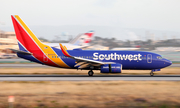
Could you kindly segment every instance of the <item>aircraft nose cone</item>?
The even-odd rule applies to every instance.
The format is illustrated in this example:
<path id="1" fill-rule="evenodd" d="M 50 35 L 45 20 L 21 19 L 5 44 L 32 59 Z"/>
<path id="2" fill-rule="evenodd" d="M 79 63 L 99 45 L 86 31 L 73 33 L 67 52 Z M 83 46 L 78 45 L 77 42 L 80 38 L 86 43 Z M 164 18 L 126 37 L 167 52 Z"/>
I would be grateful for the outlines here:
<path id="1" fill-rule="evenodd" d="M 164 63 L 166 67 L 171 65 L 172 63 L 170 60 L 166 59 L 164 59 Z"/>

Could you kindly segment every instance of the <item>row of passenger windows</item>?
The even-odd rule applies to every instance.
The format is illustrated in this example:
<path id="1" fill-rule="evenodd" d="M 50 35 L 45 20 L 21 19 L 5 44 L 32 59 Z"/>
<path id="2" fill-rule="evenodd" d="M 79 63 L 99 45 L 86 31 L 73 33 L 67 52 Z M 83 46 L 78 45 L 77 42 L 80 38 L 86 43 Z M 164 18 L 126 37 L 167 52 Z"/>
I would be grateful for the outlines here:
<path id="1" fill-rule="evenodd" d="M 90 59 L 94 57 L 92 56 L 76 56 L 74 57 L 85 58 Z M 52 58 L 67 58 L 69 57 L 63 56 L 52 56 Z M 157 59 L 162 59 L 162 57 L 161 56 L 157 56 Z M 146 57 L 141 57 L 141 59 L 146 59 Z"/>
<path id="2" fill-rule="evenodd" d="M 92 56 L 74 56 L 76 57 L 83 58 L 87 58 L 88 59 L 89 58 L 90 59 L 94 57 Z M 63 56 L 52 56 L 52 58 L 67 58 L 69 57 Z M 146 57 L 141 57 L 141 59 L 146 59 Z M 160 59 L 159 55 L 157 58 L 159 57 L 159 59 Z"/>
<path id="3" fill-rule="evenodd" d="M 85 58 L 93 58 L 93 56 L 76 56 L 74 57 Z M 52 58 L 67 58 L 69 57 L 63 56 L 52 56 Z"/>

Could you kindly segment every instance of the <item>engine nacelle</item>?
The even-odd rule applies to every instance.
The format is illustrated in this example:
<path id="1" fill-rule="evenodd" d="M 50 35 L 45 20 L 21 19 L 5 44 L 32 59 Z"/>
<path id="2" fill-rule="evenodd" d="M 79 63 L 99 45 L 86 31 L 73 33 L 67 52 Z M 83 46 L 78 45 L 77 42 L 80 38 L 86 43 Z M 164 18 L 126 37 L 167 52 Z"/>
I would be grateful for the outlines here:
<path id="1" fill-rule="evenodd" d="M 101 68 L 101 73 L 121 73 L 122 67 L 122 65 L 120 64 L 104 64 L 106 65 L 102 65 Z"/>

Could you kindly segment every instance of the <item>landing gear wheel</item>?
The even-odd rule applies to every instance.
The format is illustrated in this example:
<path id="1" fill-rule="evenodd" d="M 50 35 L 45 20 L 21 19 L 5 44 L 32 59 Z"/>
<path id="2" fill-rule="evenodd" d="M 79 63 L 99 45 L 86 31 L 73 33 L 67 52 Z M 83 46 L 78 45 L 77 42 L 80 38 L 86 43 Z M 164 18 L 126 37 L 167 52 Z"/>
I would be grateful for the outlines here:
<path id="1" fill-rule="evenodd" d="M 93 76 L 94 72 L 93 71 L 89 71 L 88 74 L 89 76 Z"/>
<path id="2" fill-rule="evenodd" d="M 150 72 L 150 76 L 154 76 L 154 73 L 152 72 Z"/>

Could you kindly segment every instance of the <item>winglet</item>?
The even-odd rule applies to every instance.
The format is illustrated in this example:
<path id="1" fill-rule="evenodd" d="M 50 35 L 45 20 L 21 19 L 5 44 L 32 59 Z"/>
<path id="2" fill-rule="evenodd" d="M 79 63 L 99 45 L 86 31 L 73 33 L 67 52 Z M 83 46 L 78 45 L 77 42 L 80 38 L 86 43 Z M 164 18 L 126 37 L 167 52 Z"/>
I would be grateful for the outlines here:
<path id="1" fill-rule="evenodd" d="M 64 47 L 67 51 L 67 47 L 65 46 Z"/>
<path id="2" fill-rule="evenodd" d="M 61 44 L 59 44 L 62 52 L 65 56 L 69 57 L 73 57 L 66 51 L 66 48 Z"/>

